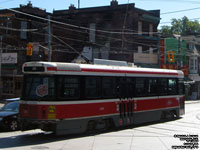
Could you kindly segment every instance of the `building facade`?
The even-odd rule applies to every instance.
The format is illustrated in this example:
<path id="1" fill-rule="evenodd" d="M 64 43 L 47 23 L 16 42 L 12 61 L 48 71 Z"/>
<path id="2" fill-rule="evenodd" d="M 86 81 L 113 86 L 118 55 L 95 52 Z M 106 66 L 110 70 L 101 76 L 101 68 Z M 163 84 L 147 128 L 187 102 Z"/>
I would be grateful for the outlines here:
<path id="1" fill-rule="evenodd" d="M 109 6 L 96 7 L 88 8 L 82 8 L 78 9 L 71 5 L 69 9 L 63 10 L 53 10 L 53 17 L 59 21 L 64 21 L 65 25 L 60 26 L 55 25 L 53 29 L 55 35 L 73 47 L 74 49 L 70 47 L 66 46 L 67 50 L 72 53 L 74 53 L 73 57 L 71 57 L 71 61 L 75 60 L 80 60 L 82 56 L 86 57 L 91 63 L 94 58 L 126 61 L 134 63 L 140 66 L 158 67 L 158 47 L 159 37 L 157 33 L 157 28 L 160 21 L 160 10 L 155 10 L 149 11 L 136 8 L 134 3 L 129 4 L 119 5 L 116 0 L 112 0 Z M 76 49 L 80 54 L 73 50 Z M 62 39 L 63 36 L 67 39 Z"/>
<path id="2" fill-rule="evenodd" d="M 195 34 L 191 35 L 183 36 L 182 38 L 187 41 L 187 55 L 189 70 L 188 80 L 190 81 L 188 85 L 188 99 L 199 99 L 200 97 L 200 63 L 200 39 L 199 35 L 196 35 Z"/>
<path id="3" fill-rule="evenodd" d="M 18 97 L 21 95 L 22 83 L 23 83 L 22 78 L 22 64 L 27 61 L 38 60 L 45 60 L 44 50 L 40 51 L 34 51 L 31 57 L 26 55 L 26 48 L 28 43 L 31 42 L 39 43 L 44 46 L 47 45 L 47 42 L 45 34 L 46 33 L 45 29 L 47 26 L 47 21 L 44 21 L 38 18 L 37 17 L 47 18 L 48 14 L 45 10 L 38 8 L 33 7 L 30 2 L 26 5 L 22 5 L 18 8 L 0 10 L 0 39 L 1 47 L 0 45 L 1 61 L 1 75 L 0 73 L 1 80 L 0 95 L 0 99 L 5 98 L 9 98 Z M 35 15 L 36 17 L 31 17 Z"/>
<path id="4" fill-rule="evenodd" d="M 50 56 L 50 61 L 69 62 L 78 62 L 93 63 L 94 58 L 116 60 L 127 61 L 143 67 L 159 67 L 159 37 L 157 33 L 157 28 L 160 21 L 160 10 L 145 10 L 136 8 L 134 3 L 119 5 L 116 0 L 112 0 L 109 6 L 86 8 L 75 8 L 73 4 L 67 10 L 55 10 L 51 13 L 46 12 L 46 10 L 35 7 L 32 6 L 31 1 L 26 5 L 20 5 L 20 7 L 7 10 L 0 10 L 0 38 L 2 59 L 1 60 L 1 72 L 0 77 L 2 83 L 0 89 L 0 99 L 5 98 L 20 97 L 23 82 L 22 79 L 22 64 L 27 61 L 48 61 Z M 27 55 L 27 44 L 32 42 L 33 48 L 31 55 Z"/>
<path id="5" fill-rule="evenodd" d="M 181 70 L 185 73 L 184 74 L 186 78 L 189 74 L 188 66 L 187 51 L 187 41 L 181 39 L 181 37 L 177 38 L 176 37 L 172 37 L 170 38 L 165 38 L 161 39 L 160 46 L 160 68 L 165 69 L 170 69 Z"/>

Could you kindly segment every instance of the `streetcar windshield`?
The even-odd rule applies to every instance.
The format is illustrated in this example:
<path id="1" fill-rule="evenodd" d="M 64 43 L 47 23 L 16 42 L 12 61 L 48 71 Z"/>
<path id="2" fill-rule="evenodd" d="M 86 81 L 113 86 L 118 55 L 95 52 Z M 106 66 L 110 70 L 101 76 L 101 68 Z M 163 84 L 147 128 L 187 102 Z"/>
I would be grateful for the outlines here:
<path id="1" fill-rule="evenodd" d="M 24 79 L 24 87 L 22 97 L 22 99 L 32 100 L 43 99 L 50 99 L 55 97 L 55 86 L 54 82 L 55 82 L 53 77 L 37 75 L 26 75 Z"/>

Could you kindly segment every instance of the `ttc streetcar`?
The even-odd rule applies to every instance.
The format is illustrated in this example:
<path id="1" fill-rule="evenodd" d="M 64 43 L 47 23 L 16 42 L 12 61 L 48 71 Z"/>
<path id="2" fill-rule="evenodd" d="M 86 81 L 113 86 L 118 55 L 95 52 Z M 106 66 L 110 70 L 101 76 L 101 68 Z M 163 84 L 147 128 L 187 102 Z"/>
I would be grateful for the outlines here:
<path id="1" fill-rule="evenodd" d="M 162 69 L 142 68 L 123 66 L 88 64 L 65 63 L 49 62 L 28 62 L 23 65 L 24 78 L 24 82 L 21 100 L 20 101 L 20 114 L 21 130 L 23 131 L 31 129 L 41 129 L 45 131 L 53 131 L 56 135 L 80 133 L 83 133 L 87 131 L 105 128 L 121 127 L 155 121 L 170 117 L 178 118 L 185 113 L 184 106 L 184 87 L 183 80 L 184 76 L 183 71 Z"/>

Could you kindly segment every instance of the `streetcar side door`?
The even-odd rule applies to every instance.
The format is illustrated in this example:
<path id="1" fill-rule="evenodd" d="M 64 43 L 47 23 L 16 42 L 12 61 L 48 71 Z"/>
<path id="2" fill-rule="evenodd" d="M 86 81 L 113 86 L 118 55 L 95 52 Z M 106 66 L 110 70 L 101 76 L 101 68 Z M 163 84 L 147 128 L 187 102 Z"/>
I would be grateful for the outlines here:
<path id="1" fill-rule="evenodd" d="M 133 122 L 132 116 L 133 118 L 133 104 L 134 88 L 134 82 L 133 78 L 123 78 L 123 77 L 119 79 L 118 85 L 119 91 L 118 89 L 119 95 L 119 100 L 120 98 L 119 106 L 120 118 L 123 125 L 126 125 L 131 124 L 132 120 Z"/>

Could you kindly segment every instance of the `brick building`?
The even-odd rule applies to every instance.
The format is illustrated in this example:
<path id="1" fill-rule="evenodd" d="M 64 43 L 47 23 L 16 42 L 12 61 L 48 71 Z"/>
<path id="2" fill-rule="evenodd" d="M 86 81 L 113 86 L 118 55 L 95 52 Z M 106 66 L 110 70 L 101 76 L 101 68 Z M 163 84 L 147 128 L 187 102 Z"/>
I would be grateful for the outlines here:
<path id="1" fill-rule="evenodd" d="M 53 29 L 54 35 L 60 38 L 73 48 L 66 46 L 66 51 L 73 54 L 70 61 L 80 58 L 78 53 L 74 51 L 74 49 L 79 52 L 86 57 L 91 61 L 95 58 L 117 60 L 121 60 L 125 61 L 132 62 L 141 66 L 145 66 L 158 67 L 158 39 L 157 28 L 160 21 L 160 10 L 154 10 L 148 11 L 136 8 L 134 3 L 129 4 L 119 5 L 116 0 L 112 0 L 109 6 L 96 7 L 88 8 L 81 8 L 77 9 L 72 5 L 66 10 L 53 10 L 53 19 L 64 22 L 66 23 L 64 25 L 54 24 Z M 57 39 L 55 39 L 58 43 Z"/>
<path id="2" fill-rule="evenodd" d="M 1 46 L 0 48 L 2 56 L 1 67 L 1 75 L 0 75 L 2 83 L 0 87 L 0 98 L 7 98 L 16 97 L 20 96 L 21 92 L 22 84 L 22 64 L 27 61 L 45 59 L 44 50 L 42 50 L 34 52 L 32 57 L 26 56 L 26 49 L 27 43 L 32 42 L 39 43 L 44 46 L 47 45 L 47 42 L 45 33 L 47 33 L 46 29 L 47 25 L 47 21 L 42 20 L 36 17 L 47 18 L 48 14 L 45 10 L 39 8 L 33 7 L 30 2 L 26 5 L 22 5 L 18 8 L 0 10 L 0 40 Z"/>
<path id="3" fill-rule="evenodd" d="M 134 3 L 119 5 L 116 0 L 112 0 L 109 6 L 82 8 L 77 9 L 72 5 L 67 10 L 55 10 L 51 13 L 47 13 L 46 10 L 35 7 L 34 8 L 30 2 L 26 5 L 20 5 L 19 8 L 0 10 L 0 40 L 2 47 L 2 55 L 1 72 L 2 86 L 1 88 L 2 94 L 0 94 L 3 98 L 20 96 L 22 85 L 22 64 L 27 61 L 35 61 L 37 60 L 48 61 L 48 37 L 50 37 L 51 41 L 50 45 L 52 50 L 52 55 L 51 60 L 54 61 L 64 62 L 87 61 L 92 62 L 94 58 L 117 60 L 132 62 L 138 65 L 148 67 L 159 67 L 159 47 L 159 39 L 157 33 L 157 28 L 160 21 L 160 10 L 151 10 L 149 11 L 136 8 Z M 32 56 L 26 56 L 26 47 L 29 42 L 36 44 L 35 45 Z M 52 17 L 49 26 L 48 22 L 48 16 Z M 51 27 L 51 34 L 48 34 L 48 27 Z"/>

